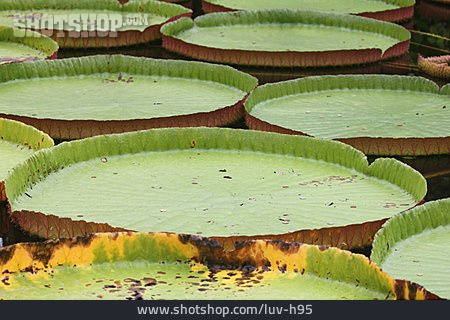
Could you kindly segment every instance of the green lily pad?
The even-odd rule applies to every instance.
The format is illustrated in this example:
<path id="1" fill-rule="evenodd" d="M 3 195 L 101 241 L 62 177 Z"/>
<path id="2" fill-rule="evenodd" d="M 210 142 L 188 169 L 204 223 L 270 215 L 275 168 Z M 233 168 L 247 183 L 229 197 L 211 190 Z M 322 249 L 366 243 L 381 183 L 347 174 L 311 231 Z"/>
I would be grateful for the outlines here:
<path id="1" fill-rule="evenodd" d="M 182 18 L 164 25 L 161 29 L 163 36 L 163 46 L 167 49 L 196 59 L 245 65 L 302 67 L 309 66 L 334 66 L 367 63 L 402 55 L 408 51 L 410 34 L 406 29 L 398 25 L 355 16 L 308 11 L 280 10 L 243 11 L 209 14 L 197 17 L 194 21 L 188 18 Z"/>
<path id="2" fill-rule="evenodd" d="M 97 235 L 68 240 L 60 240 L 46 243 L 20 244 L 0 249 L 0 299 L 123 299 L 133 300 L 150 299 L 342 299 L 428 299 L 437 297 L 416 284 L 391 278 L 365 257 L 334 248 L 326 249 L 314 246 L 260 241 L 242 243 L 235 252 L 226 252 L 215 241 L 191 236 L 171 234 L 122 234 Z"/>
<path id="3" fill-rule="evenodd" d="M 0 65 L 16 62 L 38 60 L 56 57 L 58 50 L 58 46 L 56 42 L 31 30 L 22 30 L 10 27 L 0 26 Z"/>
<path id="4" fill-rule="evenodd" d="M 382 229 L 377 233 L 374 241 L 371 259 L 381 266 L 387 272 L 393 276 L 402 279 L 407 279 L 419 283 L 429 290 L 443 298 L 450 299 L 450 277 L 448 271 L 450 267 L 450 260 L 447 251 L 450 244 L 450 199 L 446 199 L 431 202 L 396 216 L 386 222 Z"/>
<path id="5" fill-rule="evenodd" d="M 122 5 L 118 0 L 5 0 L 0 2 L 0 25 L 13 26 L 23 28 L 33 28 L 53 38 L 62 47 L 107 47 L 122 46 L 148 42 L 160 38 L 159 29 L 161 25 L 171 19 L 181 16 L 190 16 L 192 11 L 179 5 L 159 1 L 147 0 L 132 1 Z"/>
<path id="6" fill-rule="evenodd" d="M 7 194 L 11 207 L 13 220 L 28 232 L 46 238 L 68 237 L 99 231 L 118 230 L 175 232 L 216 236 L 223 242 L 232 243 L 241 237 L 287 239 L 294 241 L 349 247 L 362 246 L 370 243 L 373 236 L 385 219 L 414 206 L 423 199 L 426 191 L 426 180 L 417 172 L 396 160 L 380 159 L 369 166 L 363 154 L 347 145 L 330 141 L 244 130 L 193 128 L 189 129 L 161 129 L 118 135 L 102 136 L 63 144 L 34 156 L 25 164 L 16 168 L 6 181 Z M 98 231 L 95 223 L 100 224 Z"/>
<path id="7" fill-rule="evenodd" d="M 0 165 L 0 202 L 6 200 L 6 197 L 4 187 L 4 180 L 8 173 L 14 166 L 23 161 L 33 154 L 37 150 L 53 146 L 53 140 L 47 135 L 39 131 L 34 128 L 15 121 L 0 118 L 0 154 L 1 158 Z"/>
<path id="8" fill-rule="evenodd" d="M 202 6 L 204 11 L 209 13 L 213 12 L 239 10 L 281 9 L 290 9 L 294 10 L 298 9 L 336 13 L 347 13 L 360 15 L 387 21 L 399 21 L 411 18 L 413 14 L 415 0 L 322 0 L 249 0 L 245 1 L 235 0 L 202 0 Z"/>
<path id="9" fill-rule="evenodd" d="M 320 138 L 340 140 L 351 145 L 367 154 L 384 155 L 417 155 L 448 154 L 450 150 L 450 85 L 445 86 L 441 90 L 434 82 L 418 77 L 389 76 L 379 75 L 340 75 L 311 77 L 261 86 L 255 90 L 246 102 L 247 120 L 249 128 L 296 134 L 304 134 Z"/>
<path id="10" fill-rule="evenodd" d="M 241 119 L 243 115 L 243 100 L 257 84 L 256 78 L 226 66 L 214 65 L 195 62 L 160 60 L 122 56 L 98 56 L 87 57 L 5 66 L 0 76 L 0 116 L 21 120 L 36 127 L 59 139 L 72 139 L 107 133 L 142 130 L 155 127 L 188 126 L 222 126 Z"/>

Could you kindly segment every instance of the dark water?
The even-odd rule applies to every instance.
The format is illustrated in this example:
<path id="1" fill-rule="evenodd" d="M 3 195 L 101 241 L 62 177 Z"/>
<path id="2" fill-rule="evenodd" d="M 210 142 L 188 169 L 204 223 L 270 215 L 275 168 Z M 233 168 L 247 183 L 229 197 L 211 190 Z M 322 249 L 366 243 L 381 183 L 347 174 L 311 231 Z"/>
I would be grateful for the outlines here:
<path id="1" fill-rule="evenodd" d="M 259 79 L 260 84 L 286 80 L 307 76 L 329 74 L 348 74 L 369 73 L 409 75 L 415 75 L 427 77 L 442 86 L 448 82 L 440 79 L 431 78 L 420 71 L 417 67 L 416 61 L 419 53 L 424 56 L 441 55 L 450 54 L 450 46 L 449 42 L 450 32 L 450 7 L 426 2 L 422 0 L 417 3 L 414 18 L 410 21 L 405 22 L 404 26 L 411 30 L 412 34 L 411 49 L 408 55 L 393 60 L 367 65 L 345 68 L 274 68 L 236 67 L 253 75 Z M 428 201 L 450 197 L 450 155 L 442 156 L 397 158 L 421 172 L 426 178 L 428 183 L 428 193 L 426 199 Z M 166 59 L 182 59 L 182 57 L 164 50 L 159 40 L 148 44 L 124 48 L 76 50 L 60 50 L 59 57 L 64 58 L 98 54 L 121 54 Z M 40 241 L 20 231 L 10 222 L 6 213 L 6 205 L 0 205 L 0 235 L 5 245 L 25 241 Z M 194 16 L 201 14 L 199 0 L 189 0 L 184 5 L 194 9 Z M 246 128 L 244 121 L 231 125 L 235 128 Z M 371 252 L 369 247 L 358 251 L 367 255 Z"/>

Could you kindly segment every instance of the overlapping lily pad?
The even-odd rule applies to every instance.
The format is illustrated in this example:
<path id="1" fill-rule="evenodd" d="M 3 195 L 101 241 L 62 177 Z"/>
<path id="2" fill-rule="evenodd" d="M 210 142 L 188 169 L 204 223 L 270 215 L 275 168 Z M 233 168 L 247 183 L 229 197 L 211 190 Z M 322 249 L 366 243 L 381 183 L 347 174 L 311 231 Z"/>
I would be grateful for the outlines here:
<path id="1" fill-rule="evenodd" d="M 47 135 L 39 131 L 34 128 L 15 121 L 0 118 L 0 198 L 0 202 L 6 200 L 6 197 L 4 187 L 4 180 L 9 170 L 19 163 L 26 159 L 37 150 L 53 146 L 53 140 Z"/>
<path id="2" fill-rule="evenodd" d="M 394 277 L 411 280 L 419 283 L 443 298 L 450 299 L 450 278 L 448 270 L 450 269 L 450 259 L 447 253 L 450 242 L 450 198 L 428 203 L 390 219 L 376 235 L 371 258 L 380 265 L 387 272 Z"/>
<path id="3" fill-rule="evenodd" d="M 1 0 L 0 5 L 0 24 L 27 28 L 36 25 L 30 22 L 44 22 L 47 24 L 39 24 L 39 31 L 53 38 L 63 48 L 113 47 L 124 46 L 148 42 L 160 38 L 159 30 L 162 24 L 170 20 L 183 16 L 191 16 L 191 10 L 175 4 L 166 3 L 161 1 L 145 0 L 131 1 L 122 5 L 119 0 Z M 89 29 L 83 27 L 89 25 Z"/>
<path id="4" fill-rule="evenodd" d="M 119 230 L 173 232 L 214 236 L 228 247 L 232 248 L 236 240 L 266 238 L 351 248 L 370 244 L 375 233 L 386 219 L 415 205 L 422 200 L 426 192 L 426 181 L 418 172 L 394 159 L 379 159 L 369 166 L 366 158 L 362 153 L 345 144 L 324 140 L 254 131 L 211 128 L 171 128 L 97 137 L 64 143 L 47 151 L 40 152 L 15 169 L 6 181 L 7 196 L 10 203 L 12 220 L 25 231 L 44 238 L 62 238 L 98 232 Z"/>
<path id="5" fill-rule="evenodd" d="M 164 60 L 119 56 L 96 56 L 5 66 L 0 74 L 0 116 L 15 119 L 32 125 L 59 139 L 73 139 L 102 134 L 139 130 L 157 127 L 205 126 L 223 126 L 242 118 L 244 114 L 243 101 L 247 94 L 258 85 L 256 78 L 226 66 L 193 62 Z"/>
<path id="6" fill-rule="evenodd" d="M 52 59 L 57 57 L 58 47 L 57 43 L 52 40 L 33 31 L 16 29 L 11 27 L 0 26 L 0 65 L 18 62 L 39 60 L 44 59 Z"/>
<path id="7" fill-rule="evenodd" d="M 247 123 L 250 128 L 261 130 L 295 134 L 304 134 L 321 138 L 339 140 L 351 145 L 367 154 L 378 155 L 425 155 L 450 153 L 450 85 L 440 88 L 434 83 L 421 77 L 412 77 L 373 75 L 341 75 L 312 77 L 265 85 L 256 89 L 246 102 Z"/>
<path id="8" fill-rule="evenodd" d="M 161 30 L 163 37 L 163 46 L 171 51 L 197 59 L 217 62 L 244 65 L 287 67 L 334 66 L 359 64 L 373 62 L 406 54 L 409 48 L 410 34 L 405 28 L 394 24 L 361 17 L 308 11 L 283 10 L 243 11 L 207 14 L 194 19 L 182 18 L 163 26 Z"/>
<path id="9" fill-rule="evenodd" d="M 204 11 L 208 13 L 225 11 L 246 10 L 275 9 L 290 9 L 297 10 L 297 9 L 337 13 L 348 13 L 386 21 L 399 21 L 412 18 L 414 10 L 415 0 L 328 0 L 248 0 L 244 1 L 238 0 L 202 0 L 202 7 Z"/>
<path id="10" fill-rule="evenodd" d="M 441 56 L 437 56 L 424 58 L 419 53 L 418 60 L 418 65 L 421 70 L 427 74 L 439 78 L 450 79 L 450 55 Z"/>
<path id="11" fill-rule="evenodd" d="M 242 243 L 236 251 L 226 252 L 214 241 L 192 236 L 160 233 L 152 234 L 129 234 L 122 233 L 89 236 L 72 240 L 61 240 L 44 243 L 22 244 L 0 249 L 0 299 L 123 299 L 134 300 L 149 299 L 353 299 L 433 299 L 438 297 L 415 284 L 391 278 L 365 257 L 334 248 L 326 249 L 315 246 L 261 241 Z"/>

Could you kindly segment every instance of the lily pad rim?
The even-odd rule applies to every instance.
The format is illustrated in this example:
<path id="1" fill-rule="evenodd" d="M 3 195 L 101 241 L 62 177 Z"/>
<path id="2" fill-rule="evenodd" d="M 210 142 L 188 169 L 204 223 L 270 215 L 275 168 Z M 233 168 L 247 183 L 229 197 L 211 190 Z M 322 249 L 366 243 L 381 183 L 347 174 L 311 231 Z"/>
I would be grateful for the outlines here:
<path id="1" fill-rule="evenodd" d="M 446 79 L 450 79 L 450 65 L 449 67 L 450 59 L 450 55 L 443 55 L 423 57 L 419 52 L 417 62 L 418 66 L 421 71 L 433 77 Z M 448 83 L 444 86 L 446 87 L 449 85 Z"/>
<path id="2" fill-rule="evenodd" d="M 3 141 L 30 148 L 34 150 L 38 150 L 46 148 L 50 148 L 54 146 L 54 142 L 52 138 L 43 132 L 33 127 L 17 121 L 1 118 L 0 119 L 0 143 Z M 0 177 L 0 206 L 4 205 L 3 203 L 6 199 L 5 182 L 6 177 Z"/>
<path id="3" fill-rule="evenodd" d="M 418 92 L 442 95 L 446 95 L 450 94 L 450 84 L 447 84 L 440 88 L 435 82 L 426 78 L 418 76 L 386 75 L 384 74 L 354 74 L 350 75 L 333 75 L 311 76 L 261 85 L 254 90 L 245 101 L 244 106 L 246 113 L 246 117 L 254 118 L 259 121 L 297 134 L 314 137 L 307 133 L 273 124 L 252 115 L 251 112 L 257 104 L 286 97 L 300 95 L 306 93 L 312 93 L 324 91 L 341 91 L 345 89 L 351 89 L 362 90 L 366 89 L 373 90 L 381 90 L 411 92 Z M 342 142 L 360 139 L 369 139 L 375 141 L 378 139 L 387 139 L 399 141 L 407 141 L 417 139 L 421 140 L 432 139 L 446 139 L 450 137 L 444 135 L 435 137 L 419 137 L 415 138 L 407 137 L 387 137 L 357 136 L 345 138 L 334 137 L 333 140 L 344 141 Z M 341 83 L 345 85 L 348 80 L 368 80 L 366 81 L 357 81 L 357 86 L 351 88 L 340 85 Z M 318 87 L 312 88 L 307 88 L 312 82 L 313 86 L 318 81 Z M 389 80 L 384 83 L 387 88 L 376 81 Z M 410 90 L 406 90 L 401 86 L 406 84 Z M 303 88 L 306 90 L 298 91 Z M 321 80 L 323 85 L 321 88 Z"/>
<path id="4" fill-rule="evenodd" d="M 355 14 L 374 13 L 378 13 L 406 8 L 409 7 L 414 6 L 416 2 L 415 0 L 380 0 L 378 1 L 394 5 L 398 8 L 396 8 L 387 10 L 371 11 L 365 11 L 357 13 Z M 219 6 L 226 10 L 239 10 L 229 7 L 227 7 L 220 3 L 222 1 L 218 0 L 202 0 L 202 2 L 210 4 L 215 6 Z M 253 1 L 251 0 L 246 0 L 249 1 Z"/>
<path id="5" fill-rule="evenodd" d="M 173 128 L 155 129 L 119 134 L 105 135 L 62 143 L 50 149 L 40 151 L 31 156 L 28 160 L 12 169 L 6 179 L 6 195 L 10 204 L 30 186 L 50 174 L 72 164 L 114 155 L 137 154 L 144 152 L 162 152 L 172 150 L 192 150 L 192 140 L 196 141 L 196 148 L 201 149 L 244 150 L 252 152 L 265 152 L 269 154 L 281 154 L 288 155 L 332 163 L 354 170 L 360 173 L 390 182 L 410 194 L 415 200 L 416 204 L 424 199 L 427 188 L 425 179 L 419 172 L 395 159 L 385 158 L 378 159 L 369 165 L 367 158 L 363 153 L 344 143 L 328 140 L 305 137 L 238 129 L 197 127 L 199 128 Z M 121 150 L 120 145 L 129 145 L 134 141 L 141 141 L 145 141 L 145 146 L 139 144 L 136 148 L 136 152 Z M 271 148 L 278 146 L 282 151 Z M 176 146 L 168 145 L 168 141 Z M 221 142 L 221 148 L 216 147 Z M 15 213 L 10 211 L 10 216 Z M 52 215 L 49 211 L 46 215 Z M 238 147 L 232 145 L 237 143 Z"/>
<path id="6" fill-rule="evenodd" d="M 161 33 L 168 37 L 174 37 L 178 34 L 194 27 L 200 27 L 198 28 L 213 26 L 244 25 L 277 23 L 319 25 L 324 25 L 338 27 L 343 27 L 337 23 L 345 23 L 346 25 L 352 22 L 353 27 L 345 27 L 346 29 L 363 30 L 366 28 L 376 26 L 384 29 L 382 30 L 372 31 L 368 30 L 368 32 L 380 33 L 385 35 L 387 29 L 395 34 L 390 36 L 401 42 L 411 40 L 411 33 L 405 28 L 394 23 L 382 21 L 364 17 L 345 14 L 331 13 L 325 13 L 308 10 L 268 9 L 265 10 L 254 10 L 210 13 L 196 17 L 195 19 L 183 17 L 167 23 L 162 26 Z M 331 19 L 335 23 L 322 23 L 327 19 Z M 243 50 L 229 49 L 235 51 L 256 51 L 250 50 Z M 244 19 L 244 23 L 240 23 L 239 19 Z M 304 19 L 308 19 L 306 23 L 301 22 Z M 201 45 L 204 47 L 215 48 L 207 46 Z M 311 19 L 317 19 L 312 22 Z M 338 50 L 342 52 L 347 50 Z M 305 51 L 296 51 L 299 52 L 307 52 Z"/>
<path id="7" fill-rule="evenodd" d="M 354 65 L 371 63 L 403 55 L 408 51 L 410 43 L 411 33 L 404 28 L 396 24 L 363 17 L 343 14 L 331 14 L 314 11 L 284 10 L 261 10 L 259 11 L 244 11 L 222 12 L 208 14 L 198 17 L 194 20 L 184 17 L 168 23 L 161 28 L 163 46 L 166 50 L 195 59 L 234 65 L 243 65 L 281 67 L 316 67 Z M 346 28 L 352 20 L 353 28 L 355 24 L 360 26 L 360 30 L 371 32 L 375 30 L 379 33 L 387 35 L 396 40 L 394 44 L 384 50 L 380 48 L 363 48 L 306 51 L 296 50 L 285 51 L 281 50 L 272 51 L 247 49 L 221 48 L 214 45 L 203 45 L 180 39 L 177 35 L 198 25 L 211 23 L 213 25 L 222 17 L 227 24 L 239 23 L 239 18 L 245 17 L 247 21 L 257 20 L 264 15 L 269 19 L 288 22 L 297 19 L 294 23 L 298 22 L 299 17 L 310 23 L 323 24 L 323 21 L 332 21 L 332 25 L 339 28 Z M 317 20 L 311 22 L 311 17 Z"/>
<path id="8" fill-rule="evenodd" d="M 119 124 L 132 123 L 136 121 L 151 121 L 155 122 L 159 120 L 194 116 L 203 114 L 218 117 L 214 113 L 221 112 L 230 107 L 242 107 L 244 101 L 250 92 L 258 86 L 257 78 L 230 66 L 196 61 L 190 61 L 170 59 L 158 59 L 117 54 L 118 55 L 95 55 L 62 59 L 31 62 L 25 62 L 18 65 L 10 64 L 1 67 L 3 71 L 0 75 L 0 85 L 14 82 L 18 80 L 23 81 L 33 81 L 33 79 L 51 79 L 56 76 L 69 78 L 85 75 L 92 75 L 121 72 L 146 76 L 159 76 L 186 80 L 193 79 L 205 82 L 216 83 L 242 92 L 242 98 L 231 105 L 224 105 L 207 112 L 196 112 L 183 115 L 177 115 L 161 117 L 145 117 L 133 119 L 109 120 L 80 119 L 68 120 L 61 118 L 36 117 L 2 112 L 0 102 L 0 116 L 11 118 L 30 123 L 34 120 L 51 122 L 52 124 L 69 122 L 83 126 L 91 124 L 114 123 Z M 81 68 L 82 72 L 78 72 Z"/>
<path id="9" fill-rule="evenodd" d="M 170 238 L 177 238 L 178 243 L 173 245 L 191 246 L 192 250 L 185 250 L 179 253 L 187 259 L 203 264 L 207 267 L 217 267 L 219 263 L 234 262 L 227 266 L 230 270 L 239 270 L 245 264 L 249 264 L 255 267 L 264 267 L 266 262 L 264 258 L 266 249 L 271 256 L 274 252 L 280 255 L 280 259 L 292 259 L 292 255 L 298 259 L 292 261 L 304 266 L 304 272 L 319 278 L 329 278 L 333 281 L 351 284 L 359 284 L 361 279 L 364 284 L 368 284 L 367 289 L 380 292 L 386 290 L 396 298 L 438 299 L 439 297 L 427 291 L 419 285 L 407 281 L 394 279 L 386 273 L 377 265 L 371 262 L 366 256 L 332 247 L 328 248 L 321 246 L 311 245 L 294 242 L 289 243 L 281 241 L 263 240 L 241 241 L 238 251 L 244 251 L 247 255 L 229 253 L 216 241 L 195 235 L 157 232 L 140 233 L 128 232 L 121 232 L 117 233 L 108 233 L 94 234 L 72 238 L 50 240 L 38 243 L 20 243 L 0 248 L 2 255 L 1 271 L 5 271 L 4 265 L 13 259 L 17 248 L 19 252 L 29 254 L 40 247 L 52 248 L 50 259 L 60 250 L 65 251 L 69 248 L 75 248 L 79 250 L 91 250 L 92 244 L 95 240 L 103 241 L 113 248 L 123 247 L 127 244 L 130 245 L 134 242 L 140 242 L 145 244 L 145 240 L 153 239 L 159 244 Z M 80 256 L 70 258 L 67 254 L 59 255 L 55 266 L 47 264 L 46 268 L 56 268 L 67 265 L 81 267 L 87 266 L 93 263 L 113 263 L 121 260 L 118 255 L 108 254 L 99 261 L 95 261 L 95 254 L 81 263 L 75 262 Z M 322 260 L 328 269 L 331 265 L 334 270 L 337 263 L 353 267 L 351 277 L 345 273 L 339 272 L 325 273 L 320 266 L 314 265 L 313 261 L 318 263 Z M 15 264 L 16 270 L 6 270 L 11 274 L 22 272 L 36 262 L 40 262 L 33 259 L 26 264 Z M 349 280 L 353 278 L 355 271 L 363 272 L 353 283 Z M 141 257 L 123 260 L 126 261 L 138 261 L 146 259 Z M 258 258 L 249 255 L 255 251 L 262 255 Z M 130 249 L 142 250 L 142 246 L 131 246 Z M 175 239 L 171 239 L 171 242 L 167 241 L 163 245 L 169 246 Z M 271 268 L 277 268 L 277 265 L 273 265 L 271 260 Z M 301 270 L 288 270 L 293 273 Z M 175 251 L 182 248 L 173 247 Z M 292 268 L 291 262 L 288 268 Z M 208 259 L 211 255 L 213 259 Z"/>
<path id="10" fill-rule="evenodd" d="M 82 75 L 98 74 L 112 72 L 107 69 L 115 63 L 133 62 L 137 64 L 144 62 L 154 65 L 164 65 L 171 66 L 171 72 L 164 71 L 170 74 L 155 74 L 150 68 L 146 69 L 150 72 L 135 72 L 134 74 L 154 76 L 165 76 L 175 78 L 193 79 L 220 83 L 240 90 L 249 93 L 259 84 L 257 78 L 249 74 L 227 65 L 207 62 L 172 59 L 161 59 L 145 57 L 139 57 L 121 54 L 100 54 L 98 55 L 92 55 L 53 60 L 47 60 L 32 62 L 26 62 L 22 63 L 20 68 L 9 65 L 2 66 L 2 71 L 11 71 L 7 69 L 17 69 L 22 72 L 19 76 L 13 71 L 13 75 L 8 76 L 3 72 L 4 76 L 0 78 L 0 84 L 18 80 L 30 80 L 38 78 L 51 79 L 53 76 L 48 75 L 44 76 L 37 75 L 33 73 L 26 73 L 26 70 L 19 70 L 22 68 L 31 71 L 36 71 L 37 67 L 49 65 L 50 66 L 55 65 L 60 69 L 70 68 L 70 63 L 75 62 L 82 64 L 93 63 L 97 62 L 94 67 L 100 70 L 93 72 L 91 68 L 89 71 L 79 73 L 75 76 Z M 220 72 L 228 76 L 235 76 L 247 81 L 247 88 L 244 88 L 227 83 L 228 77 L 219 78 L 215 72 Z M 212 71 L 209 75 L 205 73 L 198 75 L 190 76 L 186 70 L 180 70 L 179 66 L 186 66 L 193 69 L 197 68 Z M 217 80 L 210 80 L 211 75 L 216 76 Z M 73 75 L 65 75 L 69 78 Z M 101 66 L 97 63 L 103 63 Z M 126 73 L 129 71 L 121 71 Z"/>
<path id="11" fill-rule="evenodd" d="M 450 211 L 445 211 L 450 209 L 450 198 L 446 198 L 428 202 L 424 204 L 405 211 L 387 220 L 376 234 L 374 238 L 370 259 L 381 266 L 384 261 L 391 253 L 396 244 L 408 239 L 409 238 L 420 234 L 425 231 L 429 231 L 438 227 L 450 225 Z M 408 228 L 407 225 L 415 222 L 414 228 Z M 389 249 L 385 250 L 387 244 L 389 245 Z M 401 232 L 398 231 L 398 228 L 402 228 Z M 397 230 L 397 232 L 391 232 L 391 230 Z"/>
<path id="12" fill-rule="evenodd" d="M 31 148 L 36 151 L 54 146 L 54 142 L 52 138 L 47 134 L 33 127 L 18 121 L 13 120 L 0 117 L 0 135 L 2 138 L 2 140 L 21 145 L 27 146 Z M 15 130 L 21 131 L 21 135 L 12 137 L 10 135 L 6 135 L 6 139 L 5 136 L 1 131 L 7 125 L 11 130 L 11 126 Z M 21 137 L 27 134 L 32 136 L 29 138 L 36 138 L 30 143 L 25 142 Z M 42 144 L 37 145 L 36 142 L 42 142 Z"/>
<path id="13" fill-rule="evenodd" d="M 400 7 L 404 7 L 414 5 L 416 1 L 414 0 L 380 0 L 378 1 L 383 2 L 395 5 Z M 218 4 L 221 0 L 202 0 L 202 1 L 214 4 Z M 248 1 L 252 1 L 254 0 L 250 0 Z"/>
<path id="14" fill-rule="evenodd" d="M 59 4 L 56 0 L 49 4 L 48 1 L 38 0 L 22 0 L 21 2 L 11 1 L 7 2 L 0 2 L 0 11 L 12 11 L 17 10 L 21 11 L 30 10 L 45 10 L 43 9 L 58 10 L 59 5 L 65 6 L 62 10 L 66 10 L 68 11 L 76 9 L 91 9 L 108 10 L 120 12 L 140 12 L 146 13 L 141 9 L 155 9 L 153 8 L 161 9 L 161 14 L 166 14 L 163 16 L 169 18 L 178 16 L 183 14 L 192 13 L 192 10 L 183 6 L 171 2 L 152 0 L 147 0 L 131 1 L 121 5 L 118 0 L 105 2 L 104 0 L 81 0 Z M 67 10 L 67 4 L 71 4 L 70 8 Z M 165 8 L 167 12 L 163 12 Z M 121 9 L 119 10 L 113 10 L 115 9 Z"/>
<path id="15" fill-rule="evenodd" d="M 39 51 L 45 54 L 48 59 L 55 57 L 59 49 L 59 46 L 56 41 L 37 32 L 32 30 L 24 29 L 19 29 L 19 28 L 0 25 L 0 42 L 2 41 L 18 43 L 29 47 Z M 10 36 L 5 36 L 7 32 L 11 33 Z M 38 46 L 37 43 L 44 45 L 42 46 Z M 16 33 L 20 36 L 15 36 Z"/>
<path id="16" fill-rule="evenodd" d="M 355 170 L 362 174 L 368 175 L 369 169 L 382 171 L 371 175 L 377 177 L 387 168 L 380 170 L 380 166 L 392 166 L 392 168 L 401 168 L 420 179 L 424 182 L 425 178 L 416 170 L 398 160 L 390 158 L 380 158 L 369 164 L 367 157 L 364 153 L 347 144 L 338 141 L 302 136 L 295 136 L 276 133 L 242 129 L 197 127 L 195 128 L 161 128 L 122 133 L 97 136 L 83 139 L 64 142 L 50 149 L 44 149 L 32 155 L 30 159 L 16 167 L 12 172 L 34 162 L 35 158 L 40 157 L 47 158 L 51 153 L 62 152 L 67 148 L 69 150 L 75 146 L 81 146 L 85 144 L 94 144 L 98 141 L 105 140 L 107 145 L 113 146 L 119 140 L 130 141 L 144 137 L 156 140 L 159 136 L 179 136 L 183 133 L 189 134 L 208 135 L 208 139 L 216 142 L 215 137 L 230 142 L 220 148 L 208 146 L 204 148 L 196 144 L 195 148 L 202 149 L 235 150 L 242 150 L 272 154 L 281 154 L 315 160 L 321 160 Z M 139 154 L 145 152 L 161 152 L 175 150 L 187 150 L 192 149 L 191 145 L 173 147 L 169 145 L 149 146 L 147 141 L 146 149 L 139 148 L 138 152 L 124 152 L 118 149 L 110 155 Z M 281 141 L 285 140 L 296 144 L 295 146 L 289 145 L 289 152 L 276 150 L 264 150 L 273 146 L 266 142 L 270 139 Z M 320 147 L 329 152 L 322 154 L 317 153 L 309 156 L 291 154 L 294 152 L 306 152 L 297 147 L 303 144 L 308 144 L 309 149 Z M 331 155 L 328 149 L 334 149 L 352 160 L 352 161 L 337 159 L 335 154 L 333 155 L 337 161 L 332 161 L 323 158 Z M 91 150 L 86 150 L 89 158 L 82 161 L 71 161 L 72 164 L 102 157 L 102 153 L 97 149 L 97 154 L 91 155 Z M 426 190 L 416 192 L 408 191 L 418 202 L 423 200 Z M 252 141 L 229 141 L 233 138 L 247 138 L 248 135 Z M 232 146 L 233 142 L 247 144 L 245 149 Z M 403 189 L 402 185 L 389 181 Z M 408 179 L 398 179 L 403 182 Z M 45 174 L 41 170 L 40 175 Z M 213 134 L 217 136 L 211 138 Z"/>

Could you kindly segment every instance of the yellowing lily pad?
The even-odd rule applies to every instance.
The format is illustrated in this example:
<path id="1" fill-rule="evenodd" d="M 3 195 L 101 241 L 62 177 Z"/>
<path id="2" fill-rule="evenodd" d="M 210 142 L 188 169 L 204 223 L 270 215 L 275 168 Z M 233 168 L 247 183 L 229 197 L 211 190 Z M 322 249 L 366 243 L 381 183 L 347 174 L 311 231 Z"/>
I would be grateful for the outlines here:
<path id="1" fill-rule="evenodd" d="M 89 236 L 72 240 L 60 240 L 47 243 L 21 244 L 0 249 L 0 299 L 119 299 L 123 300 L 162 299 L 359 299 L 428 299 L 437 297 L 416 284 L 392 279 L 364 256 L 333 248 L 329 249 L 306 245 L 259 241 L 242 243 L 235 252 L 226 252 L 214 241 L 192 236 L 159 233 L 153 234 L 125 234 L 121 233 Z"/>

